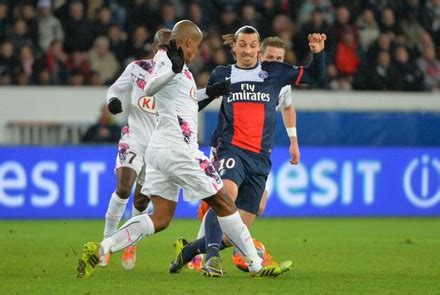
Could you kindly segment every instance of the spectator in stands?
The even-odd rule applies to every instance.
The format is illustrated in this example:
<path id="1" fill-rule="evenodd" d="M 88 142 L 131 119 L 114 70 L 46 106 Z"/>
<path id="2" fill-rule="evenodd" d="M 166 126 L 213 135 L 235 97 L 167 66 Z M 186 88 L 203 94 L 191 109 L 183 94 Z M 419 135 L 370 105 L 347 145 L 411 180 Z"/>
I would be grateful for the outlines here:
<path id="1" fill-rule="evenodd" d="M 43 68 L 38 71 L 35 71 L 35 84 L 44 86 L 48 86 L 51 84 L 50 77 L 50 73 L 48 68 Z"/>
<path id="2" fill-rule="evenodd" d="M 0 73 L 3 85 L 7 85 L 12 83 L 15 75 L 17 73 L 20 66 L 19 61 L 15 58 L 14 53 L 14 49 L 13 44 L 9 41 L 5 41 L 0 44 Z"/>
<path id="3" fill-rule="evenodd" d="M 370 66 L 371 65 L 375 63 L 380 52 L 384 51 L 388 51 L 391 55 L 392 47 L 392 33 L 388 32 L 381 32 L 377 40 L 372 44 L 370 46 L 367 52 L 367 62 Z"/>
<path id="4" fill-rule="evenodd" d="M 187 13 L 188 17 L 188 19 L 195 23 L 199 28 L 205 29 L 208 27 L 208 23 L 206 22 L 204 14 L 201 7 L 199 3 L 195 2 L 191 2 L 188 7 Z"/>
<path id="5" fill-rule="evenodd" d="M 430 29 L 429 27 L 429 31 L 431 31 L 433 35 L 433 39 L 435 40 L 436 46 L 440 47 L 440 0 L 428 0 L 427 3 L 427 7 L 432 18 L 432 24 Z"/>
<path id="6" fill-rule="evenodd" d="M 299 12 L 298 23 L 301 27 L 305 23 L 309 21 L 311 16 L 312 12 L 318 9 L 323 13 L 323 16 L 327 24 L 332 25 L 334 21 L 334 13 L 333 4 L 328 0 L 305 0 L 303 4 L 300 7 Z"/>
<path id="7" fill-rule="evenodd" d="M 49 83 L 53 85 L 66 84 L 68 77 L 68 73 L 65 64 L 67 61 L 67 56 L 63 49 L 63 43 L 58 40 L 53 40 L 48 50 L 37 62 L 34 68 L 36 72 L 37 80 L 41 80 L 45 81 L 46 78 L 45 73 L 47 71 L 49 75 Z M 42 77 L 41 72 L 44 72 Z"/>
<path id="8" fill-rule="evenodd" d="M 61 20 L 65 34 L 65 43 L 64 45 L 66 52 L 70 53 L 76 50 L 84 51 L 89 50 L 93 42 L 93 32 L 92 27 L 90 22 L 84 15 L 84 6 L 82 2 L 77 0 L 73 0 L 69 5 L 69 14 L 67 18 Z"/>
<path id="9" fill-rule="evenodd" d="M 96 71 L 91 71 L 88 79 L 87 84 L 93 86 L 100 86 L 104 85 L 104 84 L 99 73 Z"/>
<path id="10" fill-rule="evenodd" d="M 386 8 L 382 10 L 380 25 L 380 31 L 383 32 L 390 32 L 396 34 L 400 31 L 398 24 L 397 24 L 394 11 L 390 7 L 386 7 Z"/>
<path id="11" fill-rule="evenodd" d="M 14 52 L 18 52 L 22 46 L 29 45 L 35 50 L 35 44 L 33 43 L 32 36 L 29 34 L 27 26 L 25 21 L 21 19 L 17 19 L 14 23 L 12 30 L 8 36 L 7 35 L 7 40 L 11 41 L 14 47 Z"/>
<path id="12" fill-rule="evenodd" d="M 362 57 L 362 52 L 355 39 L 355 34 L 351 26 L 347 26 L 341 34 L 341 41 L 337 43 L 336 47 L 335 56 L 335 65 L 339 73 L 350 77 L 354 77 L 360 68 L 363 56 Z"/>
<path id="13" fill-rule="evenodd" d="M 286 53 L 290 52 L 285 58 L 285 62 L 290 62 L 292 57 L 291 54 L 294 49 L 296 54 L 303 53 L 303 54 L 298 56 L 298 59 L 304 60 L 307 57 L 308 51 L 304 52 L 295 47 L 294 44 L 301 44 L 297 42 L 297 30 L 293 22 L 287 15 L 283 14 L 279 14 L 274 18 L 272 25 L 272 30 L 274 34 L 282 39 L 286 47 Z M 297 56 L 294 56 L 294 59 L 297 59 Z"/>
<path id="14" fill-rule="evenodd" d="M 368 1 L 315 0 L 287 1 L 262 0 L 258 1 L 218 0 L 214 1 L 154 0 L 93 0 L 24 0 L 20 1 L 0 0 L 0 47 L 6 42 L 14 46 L 12 57 L 2 54 L 0 58 L 0 83 L 18 83 L 59 84 L 68 83 L 78 85 L 88 84 L 99 85 L 104 78 L 98 72 L 91 74 L 87 54 L 98 36 L 106 36 L 110 41 L 110 51 L 116 56 L 118 68 L 123 68 L 130 60 L 151 56 L 150 45 L 152 34 L 161 24 L 171 27 L 178 18 L 190 18 L 206 32 L 206 39 L 200 47 L 200 57 L 194 65 L 195 78 L 217 62 L 222 62 L 226 54 L 227 64 L 233 61 L 228 48 L 222 46 L 221 34 L 235 31 L 240 26 L 240 22 L 257 26 L 262 36 L 269 35 L 279 35 L 287 44 L 286 61 L 296 64 L 309 63 L 308 45 L 304 36 L 313 31 L 320 31 L 328 36 L 326 48 L 328 62 L 335 64 L 335 75 L 330 79 L 337 89 L 349 89 L 352 83 L 354 89 L 364 89 L 373 83 L 366 83 L 367 71 L 376 69 L 378 65 L 387 68 L 383 51 L 387 51 L 393 58 L 395 47 L 405 47 L 412 61 L 419 60 L 414 69 L 426 74 L 426 48 L 435 47 L 437 57 L 440 53 L 440 0 Z M 366 59 L 369 68 L 364 68 L 363 57 L 355 75 L 346 75 L 347 69 L 341 70 L 341 63 L 349 63 L 355 59 L 341 59 L 341 45 L 337 59 L 334 35 L 340 38 L 347 27 L 351 27 L 358 47 L 367 52 Z M 67 73 L 71 73 L 72 77 L 61 75 L 61 79 L 54 79 L 54 69 L 41 61 L 52 55 L 49 48 L 53 40 L 61 40 L 68 54 L 64 66 Z M 26 45 L 31 46 L 33 55 L 37 61 L 30 79 L 18 61 L 20 48 Z M 373 85 L 372 87 L 386 89 L 390 87 Z M 55 68 L 64 67 L 58 60 Z M 38 13 L 35 19 L 35 7 Z M 398 63 L 392 62 L 393 68 Z M 327 88 L 330 83 L 323 83 Z M 396 83 L 397 87 L 404 85 Z M 378 18 L 377 24 L 374 15 Z"/>
<path id="15" fill-rule="evenodd" d="M 114 122 L 113 116 L 109 111 L 106 104 L 101 107 L 100 115 L 97 123 L 89 127 L 82 139 L 82 142 L 87 143 L 117 143 L 120 138 L 120 132 L 121 128 Z"/>
<path id="16" fill-rule="evenodd" d="M 38 23 L 37 21 L 34 7 L 31 1 L 24 1 L 20 4 L 19 9 L 19 18 L 23 20 L 26 24 L 29 36 L 32 40 L 32 43 L 36 45 L 38 44 Z"/>
<path id="17" fill-rule="evenodd" d="M 111 26 L 112 22 L 112 12 L 109 7 L 105 6 L 100 6 L 102 7 L 97 8 L 95 21 L 92 22 L 94 38 L 105 35 L 109 27 Z"/>
<path id="18" fill-rule="evenodd" d="M 357 18 L 356 22 L 356 26 L 359 33 L 359 41 L 360 45 L 364 51 L 367 51 L 369 47 L 378 37 L 380 33 L 378 25 L 374 17 L 374 12 L 370 9 L 364 9 L 361 15 Z"/>
<path id="19" fill-rule="evenodd" d="M 433 47 L 427 47 L 423 53 L 423 56 L 417 60 L 418 67 L 420 68 L 424 76 L 424 85 L 426 89 L 432 91 L 432 90 L 436 91 L 440 91 L 440 61 L 436 57 L 436 53 Z"/>
<path id="20" fill-rule="evenodd" d="M 395 82 L 398 86 L 397 89 L 404 91 L 424 91 L 423 76 L 421 70 L 417 68 L 416 64 L 411 60 L 410 61 L 408 50 L 402 46 L 398 46 L 394 51 L 394 56 L 395 64 L 397 69 L 398 77 Z"/>
<path id="21" fill-rule="evenodd" d="M 26 46 L 21 47 L 19 53 L 20 72 L 24 74 L 26 77 L 27 81 L 31 81 L 32 80 L 33 68 L 35 61 L 34 55 L 32 50 L 30 46 L 28 45 L 24 45 Z M 21 85 L 25 85 L 27 84 L 23 84 Z"/>
<path id="22" fill-rule="evenodd" d="M 396 68 L 392 62 L 390 54 L 388 51 L 382 51 L 378 53 L 376 63 L 370 66 L 365 76 L 365 89 L 376 90 L 395 90 L 397 87 L 396 80 L 400 78 Z"/>
<path id="23" fill-rule="evenodd" d="M 430 10 L 424 3 L 426 1 L 414 0 L 408 0 L 404 1 L 400 1 L 400 4 L 396 8 L 398 15 L 405 15 L 406 12 L 411 11 L 411 14 L 413 14 L 416 23 L 420 25 L 424 30 L 429 30 L 432 24 L 433 17 Z M 423 6 L 422 4 L 423 1 Z"/>
<path id="24" fill-rule="evenodd" d="M 174 4 L 170 2 L 168 2 L 163 5 L 161 9 L 161 13 L 162 19 L 161 26 L 171 30 L 174 26 L 177 21 L 176 12 L 176 8 Z"/>
<path id="25" fill-rule="evenodd" d="M 146 26 L 150 30 L 155 30 L 159 26 L 161 19 L 160 11 L 150 3 L 146 3 L 150 1 L 142 0 L 130 0 L 126 6 L 127 8 L 127 15 L 129 16 L 127 19 L 127 32 L 130 34 L 137 27 L 142 26 Z"/>
<path id="26" fill-rule="evenodd" d="M 296 44 L 296 48 L 301 52 L 308 52 L 309 50 L 308 40 L 307 36 L 313 33 L 318 32 L 326 34 L 327 38 L 326 43 L 326 51 L 327 55 L 334 55 L 334 39 L 332 34 L 329 28 L 329 24 L 325 18 L 323 11 L 319 7 L 313 11 L 309 20 L 305 23 L 303 25 L 300 32 L 300 37 L 297 37 L 298 41 Z M 303 53 L 299 56 L 303 59 Z"/>
<path id="27" fill-rule="evenodd" d="M 221 35 L 227 34 L 231 32 L 235 32 L 239 27 L 239 22 L 236 9 L 232 5 L 228 4 L 223 9 L 220 16 L 220 22 L 218 26 L 218 29 Z"/>
<path id="28" fill-rule="evenodd" d="M 38 24 L 38 45 L 43 51 L 47 51 L 54 40 L 64 41 L 64 32 L 60 22 L 52 13 L 50 0 L 38 0 L 37 6 L 39 14 L 37 18 Z"/>
<path id="29" fill-rule="evenodd" d="M 358 40 L 358 33 L 356 27 L 353 23 L 351 18 L 351 14 L 347 7 L 343 6 L 341 6 L 337 8 L 336 13 L 336 19 L 333 25 L 332 29 L 334 37 L 336 40 L 336 42 L 341 41 L 345 32 L 348 30 L 350 30 L 354 38 L 354 41 L 357 42 Z"/>
<path id="30" fill-rule="evenodd" d="M 127 52 L 126 41 L 127 43 L 127 34 L 123 31 L 122 31 L 120 27 L 114 24 L 109 27 L 106 34 L 107 38 L 109 39 L 110 45 L 109 49 L 114 53 L 119 63 L 122 64 L 124 60 L 128 57 Z"/>
<path id="31" fill-rule="evenodd" d="M 73 86 L 81 86 L 85 85 L 86 78 L 85 77 L 79 70 L 75 70 L 69 73 L 68 85 Z"/>
<path id="32" fill-rule="evenodd" d="M 7 4 L 3 1 L 0 1 L 0 41 L 4 39 L 6 36 L 6 31 L 7 33 L 12 23 L 12 21 L 9 15 L 8 14 L 8 8 Z"/>
<path id="33" fill-rule="evenodd" d="M 104 82 L 106 84 L 113 82 L 113 79 L 119 70 L 119 65 L 114 54 L 109 50 L 109 42 L 106 36 L 101 36 L 96 39 L 93 47 L 89 53 L 89 57 L 91 69 L 99 73 L 100 77 Z"/>
<path id="34" fill-rule="evenodd" d="M 249 3 L 244 3 L 241 9 L 241 17 L 240 26 L 249 25 L 255 27 L 261 33 L 260 21 L 260 17 L 257 14 L 255 6 L 252 3 L 248 2 Z"/>
<path id="35" fill-rule="evenodd" d="M 144 26 L 139 26 L 135 28 L 130 36 L 127 47 L 128 56 L 132 59 L 137 59 L 137 57 L 141 55 L 143 50 L 144 50 L 144 46 L 147 42 L 151 42 L 153 37 L 148 29 Z"/>
<path id="36" fill-rule="evenodd" d="M 76 50 L 70 54 L 65 64 L 65 66 L 70 75 L 72 73 L 78 73 L 83 76 L 83 80 L 87 79 L 89 75 L 90 71 L 90 68 L 88 52 L 84 51 Z"/>
<path id="37" fill-rule="evenodd" d="M 406 37 L 409 48 L 413 49 L 416 45 L 420 37 L 421 36 L 425 33 L 425 29 L 417 22 L 415 14 L 412 10 L 407 10 L 404 16 L 405 16 L 403 21 L 402 22 L 401 27 Z"/>

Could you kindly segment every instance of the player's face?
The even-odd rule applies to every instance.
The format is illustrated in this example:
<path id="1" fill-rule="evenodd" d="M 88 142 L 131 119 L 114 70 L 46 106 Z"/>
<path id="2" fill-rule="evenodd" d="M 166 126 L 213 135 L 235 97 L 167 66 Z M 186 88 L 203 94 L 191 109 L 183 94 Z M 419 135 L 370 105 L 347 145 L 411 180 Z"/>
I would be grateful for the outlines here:
<path id="1" fill-rule="evenodd" d="M 237 65 L 244 68 L 252 67 L 256 65 L 260 48 L 260 43 L 257 34 L 253 33 L 254 34 L 248 34 L 240 33 L 238 36 L 236 41 L 233 46 L 232 50 L 235 52 L 237 60 Z"/>
<path id="2" fill-rule="evenodd" d="M 198 52 L 198 49 L 202 41 L 202 37 L 197 37 L 193 38 L 190 38 L 186 40 L 182 49 L 184 53 L 185 62 L 188 63 L 192 63 L 190 62 L 194 59 Z"/>
<path id="3" fill-rule="evenodd" d="M 273 61 L 282 62 L 284 61 L 285 51 L 283 48 L 279 48 L 271 46 L 267 46 L 265 52 L 262 52 L 261 56 L 261 60 L 264 61 Z"/>

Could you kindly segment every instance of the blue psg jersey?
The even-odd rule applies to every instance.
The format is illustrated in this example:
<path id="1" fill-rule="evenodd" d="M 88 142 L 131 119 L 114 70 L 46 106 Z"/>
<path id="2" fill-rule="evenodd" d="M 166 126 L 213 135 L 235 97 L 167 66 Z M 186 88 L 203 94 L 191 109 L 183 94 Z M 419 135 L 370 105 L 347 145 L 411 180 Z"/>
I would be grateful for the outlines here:
<path id="1" fill-rule="evenodd" d="M 231 86 L 230 85 L 231 92 L 229 96 L 223 98 L 219 115 L 217 128 L 214 133 L 210 141 L 211 146 L 216 146 L 219 144 L 230 144 L 255 153 L 263 154 L 269 156 L 272 150 L 275 130 L 276 108 L 278 104 L 278 96 L 282 87 L 290 84 L 294 84 L 298 85 L 301 81 L 304 71 L 304 67 L 295 67 L 286 63 L 274 62 L 262 62 L 251 68 L 242 69 L 236 65 L 218 66 L 212 73 L 209 79 L 208 85 L 226 80 L 230 80 Z"/>

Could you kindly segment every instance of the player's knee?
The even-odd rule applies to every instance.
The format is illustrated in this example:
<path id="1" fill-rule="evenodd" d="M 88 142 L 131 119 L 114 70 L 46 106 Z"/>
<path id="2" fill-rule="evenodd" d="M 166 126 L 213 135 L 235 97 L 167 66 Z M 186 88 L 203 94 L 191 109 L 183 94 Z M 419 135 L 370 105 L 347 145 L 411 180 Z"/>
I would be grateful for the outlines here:
<path id="1" fill-rule="evenodd" d="M 140 212 L 142 212 L 146 210 L 148 206 L 149 202 L 149 198 L 143 195 L 138 195 L 140 196 L 135 196 L 134 203 L 134 207 Z"/>
<path id="2" fill-rule="evenodd" d="M 256 215 L 258 216 L 262 216 L 266 208 L 266 204 L 260 204 L 258 211 Z"/>
<path id="3" fill-rule="evenodd" d="M 210 202 L 209 204 L 214 210 L 218 216 L 227 216 L 232 214 L 237 211 L 237 209 L 235 205 L 224 189 L 221 189 L 217 194 L 210 198 Z"/>
<path id="4" fill-rule="evenodd" d="M 122 199 L 127 199 L 130 195 L 131 191 L 131 187 L 126 186 L 122 185 L 118 185 L 117 189 L 116 190 L 117 195 Z"/>

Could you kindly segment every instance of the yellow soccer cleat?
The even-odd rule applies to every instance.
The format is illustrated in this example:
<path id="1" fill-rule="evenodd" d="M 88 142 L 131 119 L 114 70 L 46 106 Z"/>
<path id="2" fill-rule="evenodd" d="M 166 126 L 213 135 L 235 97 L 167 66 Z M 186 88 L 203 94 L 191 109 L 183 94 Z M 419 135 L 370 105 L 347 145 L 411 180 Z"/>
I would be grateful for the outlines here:
<path id="1" fill-rule="evenodd" d="M 277 277 L 285 273 L 290 270 L 293 263 L 289 260 L 287 260 L 280 263 L 273 261 L 273 262 L 263 266 L 261 270 L 255 273 L 251 273 L 252 278 L 253 277 Z"/>
<path id="2" fill-rule="evenodd" d="M 84 245 L 82 256 L 79 260 L 77 268 L 77 278 L 88 278 L 95 272 L 95 267 L 99 264 L 100 260 L 100 251 L 101 247 L 99 243 L 93 242 L 89 242 Z"/>
<path id="3" fill-rule="evenodd" d="M 182 253 L 183 249 L 188 243 L 187 239 L 182 238 L 178 238 L 174 244 L 176 254 L 176 258 L 172 261 L 169 269 L 169 273 L 179 273 L 182 269 L 182 268 L 188 263 L 183 261 Z"/>

